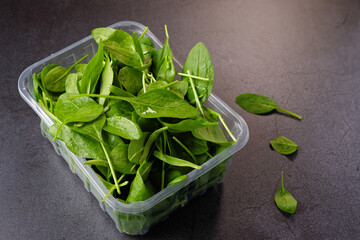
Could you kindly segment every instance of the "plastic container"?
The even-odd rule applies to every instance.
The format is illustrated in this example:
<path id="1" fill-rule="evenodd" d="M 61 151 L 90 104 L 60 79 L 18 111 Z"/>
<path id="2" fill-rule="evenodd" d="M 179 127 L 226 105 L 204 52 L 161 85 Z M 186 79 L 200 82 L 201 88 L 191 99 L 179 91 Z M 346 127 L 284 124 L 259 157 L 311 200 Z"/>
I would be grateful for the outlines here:
<path id="1" fill-rule="evenodd" d="M 101 208 L 108 213 L 115 223 L 118 230 L 131 235 L 145 234 L 154 224 L 167 218 L 171 212 L 178 208 L 187 204 L 192 198 L 205 192 L 207 188 L 223 180 L 225 174 L 229 168 L 234 154 L 242 148 L 247 143 L 249 135 L 248 129 L 245 120 L 219 98 L 212 93 L 204 105 L 220 113 L 223 117 L 228 126 L 237 139 L 237 142 L 214 157 L 203 164 L 201 170 L 194 170 L 188 174 L 186 180 L 180 183 L 171 185 L 145 201 L 128 204 L 123 203 L 117 200 L 111 195 L 107 198 L 105 202 L 101 202 L 108 191 L 92 169 L 88 165 L 84 165 L 85 159 L 76 156 L 67 149 L 64 143 L 58 140 L 52 143 L 52 137 L 48 134 L 48 129 L 54 122 L 42 109 L 34 99 L 32 80 L 32 74 L 40 72 L 43 67 L 49 64 L 56 64 L 64 66 L 69 66 L 86 54 L 89 54 L 90 58 L 97 52 L 97 43 L 89 36 L 45 58 L 26 68 L 19 77 L 18 87 L 21 96 L 38 115 L 41 119 L 41 130 L 43 135 L 47 137 L 54 147 L 55 151 L 67 161 L 71 170 L 78 175 L 83 182 L 87 190 L 92 193 L 98 201 Z M 146 26 L 135 22 L 123 21 L 114 24 L 108 27 L 123 30 L 131 34 L 135 31 L 138 35 L 142 33 Z M 149 30 L 145 35 L 151 38 L 156 48 L 161 48 L 162 44 Z M 174 58 L 175 69 L 182 70 L 182 65 Z"/>

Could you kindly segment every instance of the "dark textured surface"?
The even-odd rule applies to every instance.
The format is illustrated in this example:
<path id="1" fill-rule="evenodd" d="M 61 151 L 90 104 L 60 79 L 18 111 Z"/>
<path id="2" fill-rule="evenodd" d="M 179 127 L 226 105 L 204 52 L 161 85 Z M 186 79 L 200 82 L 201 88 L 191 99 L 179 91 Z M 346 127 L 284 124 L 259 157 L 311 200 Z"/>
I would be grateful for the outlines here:
<path id="1" fill-rule="evenodd" d="M 165 1 L 6 1 L 0 1 L 0 68 L 1 72 L 0 163 L 0 239 L 245 239 L 360 239 L 360 150 L 359 125 L 360 57 L 360 1 L 286 1 Z M 163 25 L 167 23 L 174 55 L 183 63 L 188 52 L 197 41 L 204 41 L 211 54 L 215 71 L 214 92 L 245 118 L 250 130 L 250 140 L 243 150 L 237 153 L 224 183 L 215 187 L 171 215 L 169 219 L 153 227 L 147 235 L 133 238 L 118 232 L 109 216 L 101 210 L 95 198 L 85 190 L 79 178 L 69 171 L 67 164 L 56 154 L 48 141 L 41 136 L 38 117 L 20 97 L 17 90 L 17 81 L 21 72 L 29 65 L 88 35 L 93 28 L 109 25 L 122 20 L 132 20 L 148 25 L 152 32 L 164 42 L 165 37 Z M 264 116 L 249 114 L 235 104 L 235 96 L 245 92 L 254 92 L 274 98 L 278 104 L 303 116 L 301 121 L 277 113 Z M 273 201 L 274 194 L 280 186 L 280 170 L 284 171 L 285 186 L 298 201 L 298 210 L 294 216 L 285 216 L 277 209 Z M 298 153 L 288 158 L 269 149 L 269 141 L 283 134 L 300 145 Z"/>

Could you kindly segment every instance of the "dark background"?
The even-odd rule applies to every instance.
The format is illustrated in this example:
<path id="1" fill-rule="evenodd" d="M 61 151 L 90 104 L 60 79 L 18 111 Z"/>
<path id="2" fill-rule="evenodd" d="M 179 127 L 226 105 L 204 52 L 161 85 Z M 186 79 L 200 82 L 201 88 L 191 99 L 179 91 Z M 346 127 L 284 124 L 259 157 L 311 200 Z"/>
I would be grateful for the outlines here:
<path id="1" fill-rule="evenodd" d="M 275 1 L 194 1 L 190 0 L 174 1 L 78 1 L 2 1 L 0 5 L 0 84 L 1 88 L 0 123 L 0 239 L 360 239 L 360 140 L 359 136 L 360 44 L 360 1 L 289 0 Z M 168 25 L 173 54 L 183 63 L 192 46 L 199 41 L 204 41 L 212 57 L 215 73 L 214 92 L 240 114 L 247 122 L 250 132 L 249 142 L 236 156 L 225 180 L 171 215 L 169 219 L 153 227 L 146 236 L 131 237 L 119 232 L 108 215 L 101 210 L 95 198 L 85 190 L 83 184 L 68 168 L 67 163 L 55 153 L 51 145 L 40 133 L 39 118 L 19 96 L 17 88 L 18 77 L 27 66 L 89 35 L 93 28 L 107 26 L 122 20 L 136 21 L 148 26 L 161 41 L 165 41 L 164 24 Z M 262 116 L 247 113 L 235 104 L 238 93 L 253 92 L 271 97 L 280 105 L 303 116 L 301 121 L 278 113 Z M 298 201 L 297 213 L 291 216 L 284 215 L 275 206 L 273 198 L 280 185 L 280 170 L 284 171 L 285 186 Z M 270 150 L 269 141 L 281 135 L 290 138 L 299 145 L 298 153 L 289 158 Z"/>

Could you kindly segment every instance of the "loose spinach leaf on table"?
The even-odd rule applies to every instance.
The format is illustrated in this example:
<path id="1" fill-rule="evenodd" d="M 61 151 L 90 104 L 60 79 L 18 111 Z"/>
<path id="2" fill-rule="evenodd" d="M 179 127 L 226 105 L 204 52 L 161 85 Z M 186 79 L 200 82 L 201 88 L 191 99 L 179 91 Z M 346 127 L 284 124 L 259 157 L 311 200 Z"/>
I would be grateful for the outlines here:
<path id="1" fill-rule="evenodd" d="M 283 173 L 281 170 L 281 185 L 280 189 L 276 192 L 274 200 L 278 208 L 283 211 L 291 214 L 295 213 L 297 205 L 297 200 L 284 188 L 283 179 Z"/>
<path id="2" fill-rule="evenodd" d="M 302 117 L 296 114 L 284 109 L 280 108 L 275 101 L 268 97 L 252 93 L 243 93 L 245 94 L 240 94 L 236 99 L 236 103 L 242 108 L 247 111 L 251 113 L 258 114 L 264 114 L 277 110 L 284 112 L 299 119 L 303 118 Z"/>
<path id="3" fill-rule="evenodd" d="M 287 155 L 294 153 L 298 149 L 298 145 L 289 139 L 283 136 L 280 136 L 270 141 L 270 143 L 273 149 L 277 152 L 282 154 Z"/>

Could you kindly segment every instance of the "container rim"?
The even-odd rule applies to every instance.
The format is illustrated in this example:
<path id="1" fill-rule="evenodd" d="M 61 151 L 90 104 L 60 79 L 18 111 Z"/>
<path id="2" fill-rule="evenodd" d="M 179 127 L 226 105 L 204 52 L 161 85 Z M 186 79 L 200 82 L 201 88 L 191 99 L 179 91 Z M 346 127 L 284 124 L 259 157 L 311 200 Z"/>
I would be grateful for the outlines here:
<path id="1" fill-rule="evenodd" d="M 235 126 L 240 129 L 239 133 L 236 137 L 237 141 L 232 145 L 221 152 L 203 164 L 201 169 L 195 169 L 188 173 L 186 179 L 182 182 L 170 186 L 165 188 L 148 199 L 144 201 L 136 202 L 128 204 L 120 202 L 111 195 L 104 202 L 114 209 L 126 213 L 137 214 L 148 210 L 168 197 L 183 188 L 215 167 L 215 166 L 224 161 L 245 146 L 249 138 L 249 133 L 247 125 L 244 119 L 217 96 L 212 92 L 207 100 L 212 104 L 226 110 L 236 119 Z M 41 107 L 30 94 L 26 85 L 26 79 L 31 73 L 33 69 L 75 47 L 92 39 L 92 35 L 90 35 L 42 59 L 26 68 L 19 76 L 18 85 L 19 94 L 39 116 L 44 121 L 47 126 L 51 126 L 54 122 L 43 110 Z M 69 151 L 69 152 L 76 163 L 82 170 L 86 176 L 100 194 L 103 199 L 108 191 L 98 178 L 94 171 L 88 166 L 84 166 L 84 159 L 77 156 Z M 142 24 L 134 21 L 121 21 L 108 26 L 110 28 L 118 28 L 122 26 L 134 26 L 143 31 L 146 27 Z M 148 30 L 145 36 L 150 37 L 153 42 L 162 47 L 163 45 L 155 35 L 149 30 Z M 173 57 L 173 61 L 177 63 L 181 67 L 183 66 L 177 59 Z M 61 144 L 67 149 L 63 142 L 56 140 Z"/>

